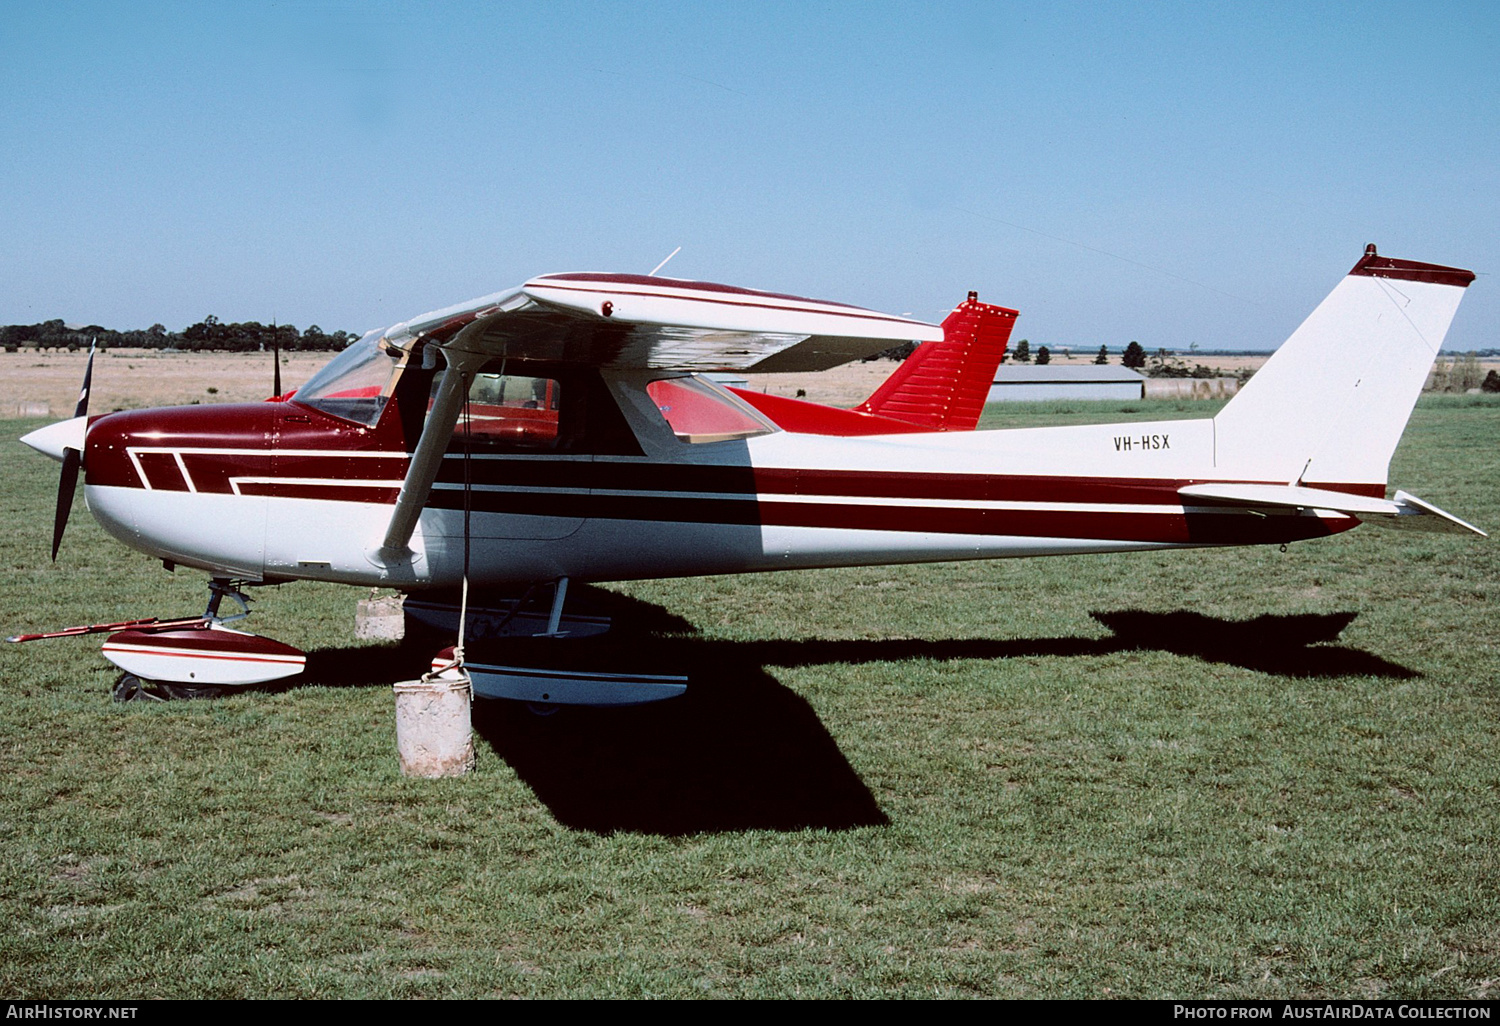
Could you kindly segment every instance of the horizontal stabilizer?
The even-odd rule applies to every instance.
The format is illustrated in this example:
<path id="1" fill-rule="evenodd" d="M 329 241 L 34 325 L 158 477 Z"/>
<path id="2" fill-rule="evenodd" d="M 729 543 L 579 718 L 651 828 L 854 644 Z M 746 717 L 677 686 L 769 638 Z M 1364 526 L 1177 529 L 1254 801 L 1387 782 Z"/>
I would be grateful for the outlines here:
<path id="1" fill-rule="evenodd" d="M 989 396 L 996 369 L 1004 355 L 1017 315 L 1016 310 L 978 302 L 976 293 L 970 291 L 968 300 L 960 304 L 943 323 L 944 341 L 927 342 L 918 347 L 871 397 L 855 409 L 859 412 L 909 422 L 929 431 L 974 430 Z"/>
<path id="2" fill-rule="evenodd" d="M 1449 513 L 1406 492 L 1397 490 L 1394 501 L 1403 507 L 1399 520 L 1389 521 L 1390 525 L 1453 533 L 1471 532 L 1487 538 L 1487 533 L 1475 526 Z"/>
<path id="3" fill-rule="evenodd" d="M 1394 502 L 1385 499 L 1309 487 L 1263 484 L 1208 484 L 1184 486 L 1177 491 L 1180 497 L 1221 505 L 1322 509 L 1354 515 L 1396 515 L 1399 511 Z"/>
<path id="4" fill-rule="evenodd" d="M 1231 484 L 1186 485 L 1177 491 L 1181 498 L 1197 503 L 1251 507 L 1268 507 L 1324 510 L 1356 516 L 1366 523 L 1447 532 L 1471 532 L 1488 538 L 1484 531 L 1404 491 L 1398 491 L 1392 500 L 1310 487 L 1264 484 Z"/>

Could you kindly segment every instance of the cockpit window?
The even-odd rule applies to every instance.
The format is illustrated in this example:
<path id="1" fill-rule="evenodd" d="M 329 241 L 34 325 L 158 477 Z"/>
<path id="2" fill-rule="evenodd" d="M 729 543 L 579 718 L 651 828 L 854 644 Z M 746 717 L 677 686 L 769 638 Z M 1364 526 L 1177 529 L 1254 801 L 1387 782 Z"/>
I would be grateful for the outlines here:
<path id="1" fill-rule="evenodd" d="M 370 332 L 348 347 L 325 366 L 294 394 L 294 400 L 341 418 L 370 426 L 376 425 L 392 392 L 405 355 L 404 351 L 383 342 L 381 330 Z"/>
<path id="2" fill-rule="evenodd" d="M 646 387 L 647 392 L 679 440 L 690 443 L 703 443 L 742 439 L 770 433 L 777 429 L 749 405 L 715 384 L 700 377 L 673 377 L 652 381 Z"/>

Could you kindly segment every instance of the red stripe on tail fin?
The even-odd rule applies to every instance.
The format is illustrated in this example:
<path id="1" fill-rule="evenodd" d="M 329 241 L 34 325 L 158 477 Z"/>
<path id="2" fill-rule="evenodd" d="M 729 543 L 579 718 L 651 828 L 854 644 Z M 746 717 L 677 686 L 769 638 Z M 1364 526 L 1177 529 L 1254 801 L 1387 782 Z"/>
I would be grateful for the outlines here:
<path id="1" fill-rule="evenodd" d="M 944 341 L 924 343 L 862 404 L 855 411 L 917 424 L 928 430 L 971 430 L 976 426 L 1018 314 L 1015 310 L 979 302 L 974 292 L 943 321 Z"/>

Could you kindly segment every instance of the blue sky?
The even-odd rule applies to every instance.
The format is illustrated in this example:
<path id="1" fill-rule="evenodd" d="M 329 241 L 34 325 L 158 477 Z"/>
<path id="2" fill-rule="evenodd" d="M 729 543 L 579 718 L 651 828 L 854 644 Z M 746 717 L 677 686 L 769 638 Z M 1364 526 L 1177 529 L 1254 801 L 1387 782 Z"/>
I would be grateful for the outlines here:
<path id="1" fill-rule="evenodd" d="M 1500 4 L 1483 3 L 1147 4 L 926 3 L 47 4 L 12 1 L 0 9 L 0 324 L 56 318 L 118 327 L 183 326 L 208 315 L 362 331 L 557 270 L 646 271 L 681 244 L 664 273 L 798 293 L 937 320 L 969 290 L 1022 311 L 1018 334 L 1054 346 L 1272 347 L 1286 337 L 1373 240 L 1385 254 L 1468 267 L 1480 273 L 1449 335 L 1449 349 L 1500 347 Z"/>

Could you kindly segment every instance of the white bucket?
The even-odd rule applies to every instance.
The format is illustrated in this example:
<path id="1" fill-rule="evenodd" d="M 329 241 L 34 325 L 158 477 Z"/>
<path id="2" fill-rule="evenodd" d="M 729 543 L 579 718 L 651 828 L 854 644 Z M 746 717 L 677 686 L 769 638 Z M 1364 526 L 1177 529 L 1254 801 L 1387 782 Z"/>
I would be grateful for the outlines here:
<path id="1" fill-rule="evenodd" d="M 465 775 L 474 768 L 475 758 L 471 722 L 472 687 L 466 675 L 458 679 L 413 680 L 395 683 L 397 742 L 403 776 L 434 778 Z"/>

